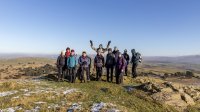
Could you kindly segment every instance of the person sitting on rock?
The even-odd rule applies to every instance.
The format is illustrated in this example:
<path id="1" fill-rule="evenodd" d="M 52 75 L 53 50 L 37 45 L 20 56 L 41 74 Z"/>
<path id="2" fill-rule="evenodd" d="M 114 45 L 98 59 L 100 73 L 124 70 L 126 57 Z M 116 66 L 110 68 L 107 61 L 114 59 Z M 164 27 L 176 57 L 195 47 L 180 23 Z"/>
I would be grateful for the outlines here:
<path id="1" fill-rule="evenodd" d="M 113 82 L 113 73 L 114 67 L 116 63 L 114 53 L 113 55 L 112 50 L 113 49 L 109 48 L 108 53 L 106 57 L 106 62 L 105 66 L 107 70 L 107 82 L 111 82 L 109 81 Z"/>
<path id="2" fill-rule="evenodd" d="M 82 56 L 80 56 L 78 62 L 80 66 L 81 70 L 81 75 L 80 80 L 81 78 L 81 84 L 84 80 L 85 83 L 86 81 L 85 77 L 84 72 L 86 72 L 87 80 L 88 83 L 90 81 L 90 77 L 89 68 L 90 60 L 87 55 L 85 51 L 83 51 L 82 54 Z"/>
<path id="3" fill-rule="evenodd" d="M 138 64 L 141 63 L 142 60 L 141 55 L 140 53 L 135 51 L 135 49 L 133 49 L 131 50 L 132 54 L 132 60 L 131 58 L 132 67 L 132 77 L 135 78 L 137 77 L 137 70 L 136 72 Z"/>
<path id="4" fill-rule="evenodd" d="M 70 77 L 70 81 L 71 83 L 75 83 L 76 77 L 76 70 L 77 62 L 75 54 L 75 51 L 73 50 L 71 50 L 71 54 L 69 58 L 68 56 L 67 63 Z"/>
<path id="5" fill-rule="evenodd" d="M 94 60 L 94 68 L 96 68 L 96 80 L 99 81 L 100 81 L 103 73 L 103 69 L 105 61 L 104 62 L 104 57 L 102 55 L 100 50 L 98 50 L 97 54 Z"/>
<path id="6" fill-rule="evenodd" d="M 56 66 L 57 64 L 58 72 L 58 81 L 64 80 L 64 74 L 65 60 L 65 53 L 63 50 L 60 55 L 59 57 L 58 55 Z"/>
<path id="7" fill-rule="evenodd" d="M 117 59 L 116 66 L 116 84 L 122 84 L 123 82 L 123 74 L 125 69 L 126 63 L 126 61 L 121 53 L 119 51 L 118 61 Z"/>

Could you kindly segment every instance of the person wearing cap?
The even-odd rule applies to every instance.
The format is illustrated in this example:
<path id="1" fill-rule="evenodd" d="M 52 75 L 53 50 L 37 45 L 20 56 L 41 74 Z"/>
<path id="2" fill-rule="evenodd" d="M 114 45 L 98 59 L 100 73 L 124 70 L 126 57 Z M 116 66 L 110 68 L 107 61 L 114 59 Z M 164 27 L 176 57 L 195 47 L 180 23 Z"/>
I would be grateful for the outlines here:
<path id="1" fill-rule="evenodd" d="M 84 50 L 81 57 L 80 55 L 78 62 L 80 66 L 81 70 L 81 75 L 80 79 L 82 83 L 83 81 L 86 82 L 86 78 L 87 76 L 87 82 L 91 81 L 90 80 L 90 74 L 89 70 L 90 60 L 87 55 L 85 51 Z M 86 72 L 86 77 L 85 78 L 84 72 Z"/>
<path id="2" fill-rule="evenodd" d="M 125 74 L 127 77 L 128 75 L 128 67 L 130 59 L 128 52 L 127 54 L 127 49 L 125 49 L 124 52 L 123 57 L 124 57 L 126 61 Z"/>
<path id="3" fill-rule="evenodd" d="M 114 67 L 116 63 L 114 53 L 113 55 L 112 50 L 110 47 L 108 50 L 108 53 L 106 57 L 106 61 L 105 66 L 107 70 L 107 82 L 113 82 L 113 73 Z"/>
<path id="4" fill-rule="evenodd" d="M 96 80 L 99 81 L 100 81 L 103 73 L 103 68 L 105 63 L 104 58 L 101 53 L 101 50 L 98 50 L 97 53 L 96 57 L 95 55 L 94 64 L 94 68 L 96 68 Z"/>
<path id="5" fill-rule="evenodd" d="M 75 51 L 73 50 L 71 50 L 71 54 L 70 55 L 67 59 L 67 63 L 70 77 L 70 80 L 68 80 L 72 83 L 75 83 L 76 77 L 76 70 L 77 62 L 75 54 Z"/>
<path id="6" fill-rule="evenodd" d="M 64 73 L 65 59 L 65 53 L 63 50 L 59 56 L 58 55 L 56 66 L 57 64 L 58 72 L 58 81 L 64 80 Z"/>
<path id="7" fill-rule="evenodd" d="M 116 84 L 122 84 L 123 82 L 123 74 L 125 69 L 126 61 L 121 53 L 119 51 L 119 55 L 116 63 Z"/>

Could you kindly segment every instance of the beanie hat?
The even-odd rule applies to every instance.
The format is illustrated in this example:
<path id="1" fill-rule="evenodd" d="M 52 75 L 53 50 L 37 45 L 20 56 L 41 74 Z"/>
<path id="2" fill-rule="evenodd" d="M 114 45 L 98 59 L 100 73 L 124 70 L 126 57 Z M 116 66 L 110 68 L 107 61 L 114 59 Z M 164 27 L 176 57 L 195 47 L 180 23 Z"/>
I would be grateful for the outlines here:
<path id="1" fill-rule="evenodd" d="M 127 52 L 127 49 L 125 49 L 124 52 Z"/>
<path id="2" fill-rule="evenodd" d="M 65 55 L 65 51 L 61 51 L 61 55 Z"/>
<path id="3" fill-rule="evenodd" d="M 66 50 L 70 50 L 69 46 L 68 48 L 67 46 Z"/>
<path id="4" fill-rule="evenodd" d="M 75 52 L 76 51 L 72 49 L 71 52 Z"/>

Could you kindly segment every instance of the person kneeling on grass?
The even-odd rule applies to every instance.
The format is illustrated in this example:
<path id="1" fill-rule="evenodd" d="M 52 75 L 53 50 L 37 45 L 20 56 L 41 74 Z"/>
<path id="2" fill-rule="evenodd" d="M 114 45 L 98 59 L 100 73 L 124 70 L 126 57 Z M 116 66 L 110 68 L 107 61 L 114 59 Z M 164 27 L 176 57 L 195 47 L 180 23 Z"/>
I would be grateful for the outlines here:
<path id="1" fill-rule="evenodd" d="M 123 77 L 126 64 L 126 61 L 120 52 L 119 54 L 116 65 L 116 84 L 122 84 L 123 82 Z"/>
<path id="2" fill-rule="evenodd" d="M 67 63 L 69 72 L 70 80 L 68 80 L 72 83 L 75 83 L 76 77 L 76 70 L 77 62 L 75 54 L 75 51 L 73 50 L 71 50 L 71 53 L 67 60 Z"/>
<path id="3" fill-rule="evenodd" d="M 99 81 L 100 81 L 103 73 L 103 69 L 105 61 L 104 63 L 104 57 L 102 55 L 100 49 L 99 51 L 98 49 L 97 54 L 94 60 L 94 68 L 96 68 L 96 80 Z"/>
<path id="4" fill-rule="evenodd" d="M 63 80 L 64 80 L 64 76 L 65 62 L 65 51 L 62 51 L 60 55 L 59 57 L 58 55 L 56 66 L 57 64 L 58 72 L 58 81 Z"/>
<path id="5" fill-rule="evenodd" d="M 80 66 L 81 70 L 81 74 L 80 79 L 82 84 L 83 81 L 86 82 L 85 75 L 84 77 L 84 72 L 86 72 L 87 79 L 88 83 L 90 81 L 90 77 L 89 68 L 90 60 L 87 55 L 85 51 L 82 53 L 82 56 L 80 56 L 78 62 Z"/>

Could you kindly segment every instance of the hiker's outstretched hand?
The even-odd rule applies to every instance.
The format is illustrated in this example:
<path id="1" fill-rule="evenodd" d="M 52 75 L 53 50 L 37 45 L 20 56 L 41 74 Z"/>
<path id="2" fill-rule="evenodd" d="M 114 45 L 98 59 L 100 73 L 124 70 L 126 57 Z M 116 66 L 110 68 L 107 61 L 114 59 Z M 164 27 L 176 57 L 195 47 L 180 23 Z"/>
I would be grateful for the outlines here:
<path id="1" fill-rule="evenodd" d="M 108 44 L 109 46 L 111 43 L 111 41 L 109 41 Z"/>
<path id="2" fill-rule="evenodd" d="M 91 39 L 90 42 L 91 46 L 93 46 L 93 41 Z"/>

